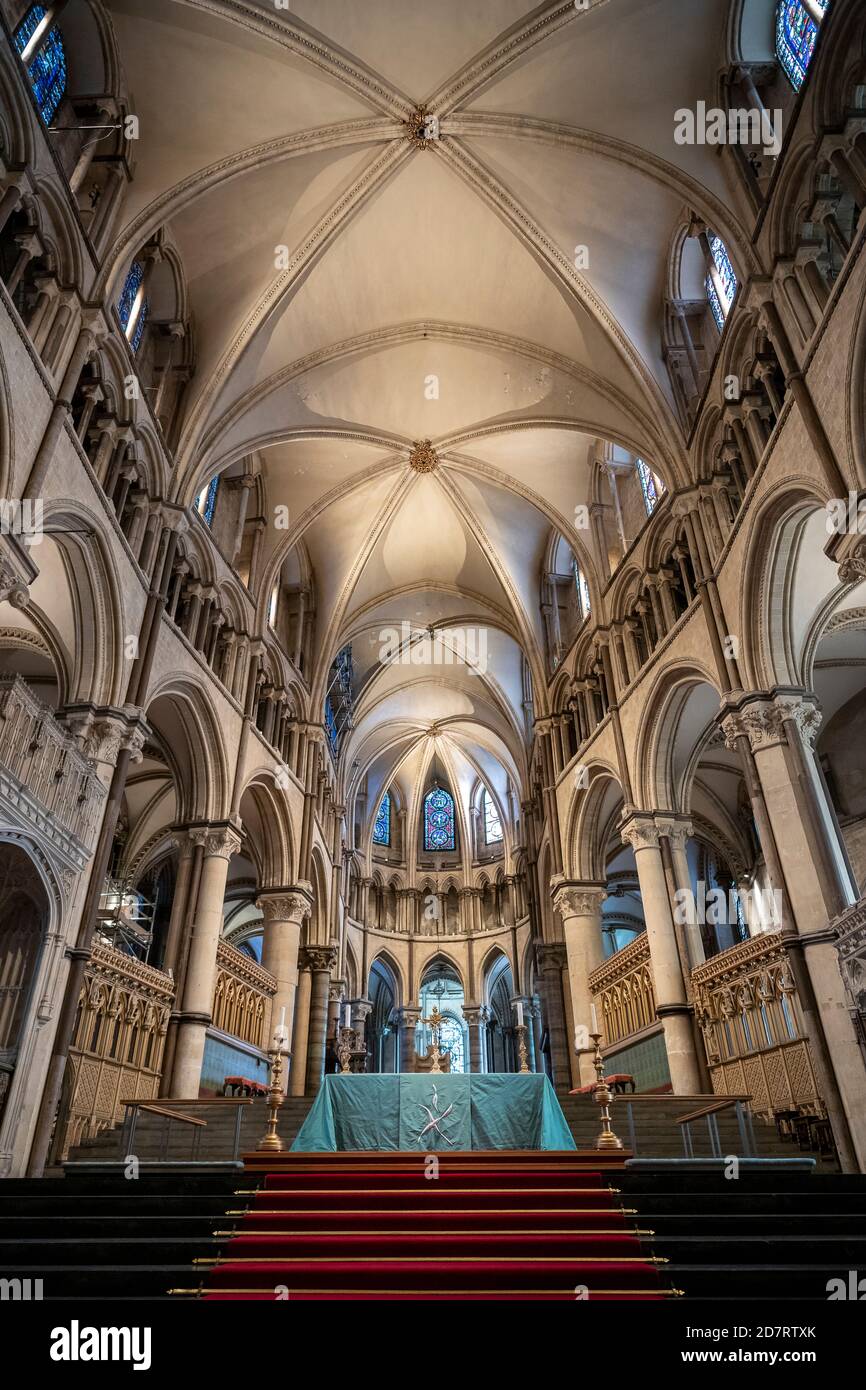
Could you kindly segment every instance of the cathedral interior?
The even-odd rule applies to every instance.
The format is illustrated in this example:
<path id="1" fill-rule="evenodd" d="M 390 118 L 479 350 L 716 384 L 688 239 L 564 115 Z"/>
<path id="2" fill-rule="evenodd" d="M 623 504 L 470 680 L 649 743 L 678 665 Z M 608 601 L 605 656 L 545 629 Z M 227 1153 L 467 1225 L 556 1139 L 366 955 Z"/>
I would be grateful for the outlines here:
<path id="1" fill-rule="evenodd" d="M 0 1267 L 7 1255 L 1 1196 L 123 1153 L 131 1121 L 164 1156 L 185 1143 L 256 1147 L 277 1065 L 287 1143 L 331 1077 L 502 1076 L 546 1078 L 581 1151 L 595 1143 L 600 1076 L 611 1080 L 613 1128 L 635 1154 L 771 1154 L 831 1183 L 866 1171 L 866 11 L 856 0 L 440 0 L 291 0 L 0 0 L 0 1178 Z M 866 1256 L 866 1188 L 856 1189 L 845 1268 Z"/>

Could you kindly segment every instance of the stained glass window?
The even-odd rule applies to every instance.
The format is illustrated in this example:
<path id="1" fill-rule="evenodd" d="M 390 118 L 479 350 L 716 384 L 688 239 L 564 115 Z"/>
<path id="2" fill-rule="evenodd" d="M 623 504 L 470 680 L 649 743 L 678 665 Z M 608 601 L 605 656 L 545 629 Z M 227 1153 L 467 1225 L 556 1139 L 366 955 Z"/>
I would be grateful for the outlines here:
<path id="1" fill-rule="evenodd" d="M 738 282 L 729 256 L 722 240 L 712 233 L 708 233 L 708 241 L 715 268 L 716 274 L 708 272 L 705 282 L 706 293 L 717 327 L 722 331 L 737 289 Z"/>
<path id="2" fill-rule="evenodd" d="M 776 17 L 776 53 L 782 67 L 795 90 L 800 89 L 813 56 L 819 25 L 829 6 L 829 0 L 812 0 L 808 10 L 801 0 L 782 0 L 778 5 Z M 814 12 L 820 13 L 820 19 L 814 18 Z"/>
<path id="3" fill-rule="evenodd" d="M 142 296 L 142 292 L 145 272 L 141 262 L 135 261 L 129 270 L 117 307 L 120 322 L 129 342 L 133 352 L 137 351 L 141 342 L 149 311 L 149 301 Z"/>
<path id="4" fill-rule="evenodd" d="M 465 1061 L 464 1031 L 459 1020 L 450 1014 L 445 1014 L 440 1027 L 440 1047 L 442 1051 L 450 1053 L 450 1073 L 465 1073 L 466 1068 Z"/>
<path id="5" fill-rule="evenodd" d="M 386 792 L 380 804 L 373 831 L 373 843 L 390 847 L 391 795 Z"/>
<path id="6" fill-rule="evenodd" d="M 424 799 L 424 846 L 427 851 L 455 850 L 455 822 L 453 797 L 445 790 L 437 787 L 430 790 Z"/>
<path id="7" fill-rule="evenodd" d="M 129 340 L 133 353 L 137 352 L 141 342 L 149 313 L 149 301 L 145 298 L 142 303 L 137 317 L 132 335 Z"/>
<path id="8" fill-rule="evenodd" d="M 665 487 L 661 479 L 657 476 L 643 459 L 639 458 L 636 461 L 636 470 L 639 478 L 647 515 L 651 515 L 655 508 L 660 498 L 665 492 Z"/>
<path id="9" fill-rule="evenodd" d="M 483 803 L 485 830 L 485 841 L 488 845 L 502 842 L 503 838 L 502 826 L 496 805 L 486 788 L 483 794 Z"/>
<path id="10" fill-rule="evenodd" d="M 210 481 L 206 490 L 199 494 L 195 499 L 194 505 L 199 512 L 206 524 L 210 527 L 213 520 L 217 496 L 219 480 L 219 474 Z"/>
<path id="11" fill-rule="evenodd" d="M 31 86 L 43 120 L 48 125 L 54 117 L 66 90 L 67 76 L 66 55 L 60 31 L 56 25 L 51 25 L 45 32 L 35 52 L 29 59 L 27 68 Z M 15 31 L 14 42 L 19 55 L 23 55 L 34 35 L 49 13 L 43 5 L 33 5 Z"/>
<path id="12" fill-rule="evenodd" d="M 581 618 L 586 618 L 589 614 L 591 610 L 590 592 L 586 577 L 578 563 L 575 560 L 574 567 L 574 573 Z"/>

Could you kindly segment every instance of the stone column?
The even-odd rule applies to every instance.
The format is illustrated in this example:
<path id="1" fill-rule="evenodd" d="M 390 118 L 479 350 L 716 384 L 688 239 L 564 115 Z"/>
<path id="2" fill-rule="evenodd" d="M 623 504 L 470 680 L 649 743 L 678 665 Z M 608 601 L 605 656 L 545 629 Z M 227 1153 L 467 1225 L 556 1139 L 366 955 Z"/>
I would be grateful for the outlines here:
<path id="1" fill-rule="evenodd" d="M 566 946 L 562 943 L 543 943 L 538 948 L 542 1001 L 549 1042 L 553 1085 L 560 1091 L 570 1089 L 571 1080 L 562 988 L 563 972 L 567 965 Z"/>
<path id="2" fill-rule="evenodd" d="M 357 1034 L 359 1048 L 366 1048 L 367 1044 L 366 1030 L 368 1019 L 373 1007 L 372 1001 L 362 998 L 353 1002 L 353 1026 Z"/>
<path id="3" fill-rule="evenodd" d="M 592 1059 L 593 1051 L 587 1037 L 592 1031 L 592 997 L 588 977 L 603 961 L 602 904 L 607 895 L 605 886 L 599 883 L 564 881 L 554 888 L 553 905 L 562 918 L 567 955 L 572 1011 L 576 1034 L 574 1044 L 578 1054 L 580 1085 L 596 1080 Z M 577 1050 L 577 1032 L 587 1039 L 584 1046 Z"/>
<path id="4" fill-rule="evenodd" d="M 309 1017 L 305 1095 L 316 1096 L 321 1086 L 324 1074 L 330 975 L 336 960 L 336 950 L 330 946 L 309 946 L 305 953 L 312 977 Z"/>
<path id="5" fill-rule="evenodd" d="M 198 836 L 203 844 L 204 855 L 197 906 L 192 928 L 182 1005 L 178 1020 L 178 1033 L 172 1083 L 172 1095 L 179 1098 L 198 1098 L 206 1031 L 211 1022 L 213 994 L 216 974 L 216 954 L 223 923 L 223 905 L 229 860 L 240 847 L 240 837 L 235 827 L 224 825 L 189 832 L 194 842 Z"/>
<path id="6" fill-rule="evenodd" d="M 779 916 L 783 943 L 791 963 L 821 1095 L 827 1109 L 844 1170 L 866 1169 L 866 1110 L 863 1105 L 866 1072 L 840 970 L 831 920 L 857 898 L 833 812 L 818 777 L 811 745 L 821 720 L 816 698 L 803 690 L 785 689 L 761 696 L 749 695 L 722 721 L 727 742 L 747 738 L 756 767 L 778 861 L 773 885 L 783 897 Z"/>
<path id="7" fill-rule="evenodd" d="M 415 1069 L 415 1030 L 421 1015 L 420 1007 L 412 1005 L 404 1007 L 398 1011 L 399 1027 L 399 1070 L 401 1074 L 413 1073 Z"/>
<path id="8" fill-rule="evenodd" d="M 306 953 L 301 951 L 299 961 L 299 977 L 296 995 L 294 1028 L 292 1042 L 292 1055 L 289 1092 L 292 1096 L 304 1096 L 305 1090 L 312 977 L 310 966 Z"/>
<path id="9" fill-rule="evenodd" d="M 651 960 L 658 1017 L 662 1020 L 672 1087 L 675 1094 L 696 1094 L 701 1092 L 701 1079 L 690 1014 L 659 842 L 659 830 L 649 815 L 634 815 L 622 830 L 623 841 L 634 849 Z"/>
<path id="10" fill-rule="evenodd" d="M 262 966 L 276 978 L 277 986 L 271 1005 L 270 1021 L 265 1030 L 268 1045 L 273 1039 L 284 1008 L 285 1010 L 286 1044 L 282 1050 L 289 1056 L 294 1027 L 296 995 L 299 975 L 298 961 L 301 931 L 304 918 L 310 914 L 313 887 L 305 882 L 293 888 L 264 890 L 257 898 L 257 905 L 264 915 Z"/>
<path id="11" fill-rule="evenodd" d="M 462 1011 L 469 1030 L 469 1071 L 474 1074 L 486 1072 L 486 1038 L 490 1015 L 490 1008 L 485 1005 L 464 1005 Z"/>

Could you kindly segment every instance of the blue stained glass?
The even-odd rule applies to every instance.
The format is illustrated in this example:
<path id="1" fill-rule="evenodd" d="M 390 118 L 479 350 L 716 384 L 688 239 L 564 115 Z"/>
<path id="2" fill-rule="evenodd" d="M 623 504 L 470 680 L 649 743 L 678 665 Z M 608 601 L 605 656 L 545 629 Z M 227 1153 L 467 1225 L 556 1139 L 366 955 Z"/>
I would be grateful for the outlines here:
<path id="1" fill-rule="evenodd" d="M 391 801 L 390 794 L 386 793 L 383 797 L 377 814 L 373 834 L 373 843 L 385 846 L 390 846 L 390 831 Z"/>
<path id="2" fill-rule="evenodd" d="M 208 485 L 206 493 L 201 493 L 196 496 L 194 503 L 206 524 L 210 527 L 213 520 L 217 496 L 219 480 L 219 474 L 212 479 Z"/>
<path id="3" fill-rule="evenodd" d="M 125 333 L 129 324 L 131 315 L 144 278 L 144 266 L 136 260 L 132 265 L 125 281 L 117 307 L 121 325 Z M 144 313 L 143 305 L 140 319 Z"/>
<path id="4" fill-rule="evenodd" d="M 54 25 L 47 30 L 36 52 L 28 64 L 28 73 L 32 89 L 44 123 L 50 124 L 65 93 L 67 80 L 66 54 L 59 29 Z M 47 12 L 43 5 L 33 5 L 16 30 L 14 40 L 18 53 L 23 54 L 27 46 Z"/>
<path id="5" fill-rule="evenodd" d="M 137 352 L 141 342 L 147 321 L 149 310 L 149 301 L 145 299 L 142 305 L 130 343 L 133 353 Z"/>
<path id="6" fill-rule="evenodd" d="M 424 802 L 424 841 L 425 851 L 455 850 L 455 830 L 454 803 L 450 793 L 440 788 L 435 788 L 427 793 Z"/>
<path id="7" fill-rule="evenodd" d="M 782 67 L 795 90 L 800 89 L 813 56 L 818 33 L 818 25 L 799 0 L 781 0 L 777 8 L 776 21 L 776 53 Z M 829 0 L 814 0 L 823 17 L 829 6 Z"/>

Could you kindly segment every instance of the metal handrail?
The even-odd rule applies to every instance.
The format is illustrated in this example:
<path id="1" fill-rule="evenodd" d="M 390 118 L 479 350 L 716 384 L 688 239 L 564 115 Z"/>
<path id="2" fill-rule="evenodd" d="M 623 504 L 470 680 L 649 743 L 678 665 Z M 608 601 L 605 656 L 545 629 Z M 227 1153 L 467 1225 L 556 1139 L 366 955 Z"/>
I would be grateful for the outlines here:
<path id="1" fill-rule="evenodd" d="M 756 1156 L 755 1138 L 751 1111 L 747 1106 L 752 1097 L 734 1096 L 719 1097 L 714 1103 L 675 1119 L 675 1123 L 681 1126 L 685 1158 L 694 1158 L 691 1128 L 691 1122 L 705 1117 L 713 1157 L 721 1159 L 723 1155 L 717 1120 L 718 1115 L 732 1106 L 735 1110 L 743 1157 L 750 1158 Z"/>
<path id="2" fill-rule="evenodd" d="M 162 1106 L 151 1103 L 142 1103 L 137 1106 L 138 1112 L 145 1111 L 159 1115 L 166 1116 L 173 1120 L 177 1120 L 195 1126 L 207 1127 L 207 1120 L 185 1115 L 180 1112 L 170 1110 Z"/>
<path id="3" fill-rule="evenodd" d="M 165 1098 L 158 1103 L 137 1098 L 120 1102 L 125 1106 L 123 1134 L 124 1147 L 127 1154 L 132 1154 L 139 1115 L 144 1112 L 158 1115 L 168 1119 L 163 1145 L 163 1161 L 167 1160 L 172 1121 L 176 1120 L 194 1126 L 193 1150 L 193 1161 L 197 1161 L 200 1148 L 201 1130 L 207 1127 L 209 1121 L 168 1107 L 182 1106 L 186 1109 L 201 1108 L 214 1105 L 226 1107 L 234 1106 L 234 1125 L 232 1161 L 237 1161 L 239 1157 L 243 1107 L 254 1103 L 254 1097 L 204 1097 L 193 1100 Z"/>

